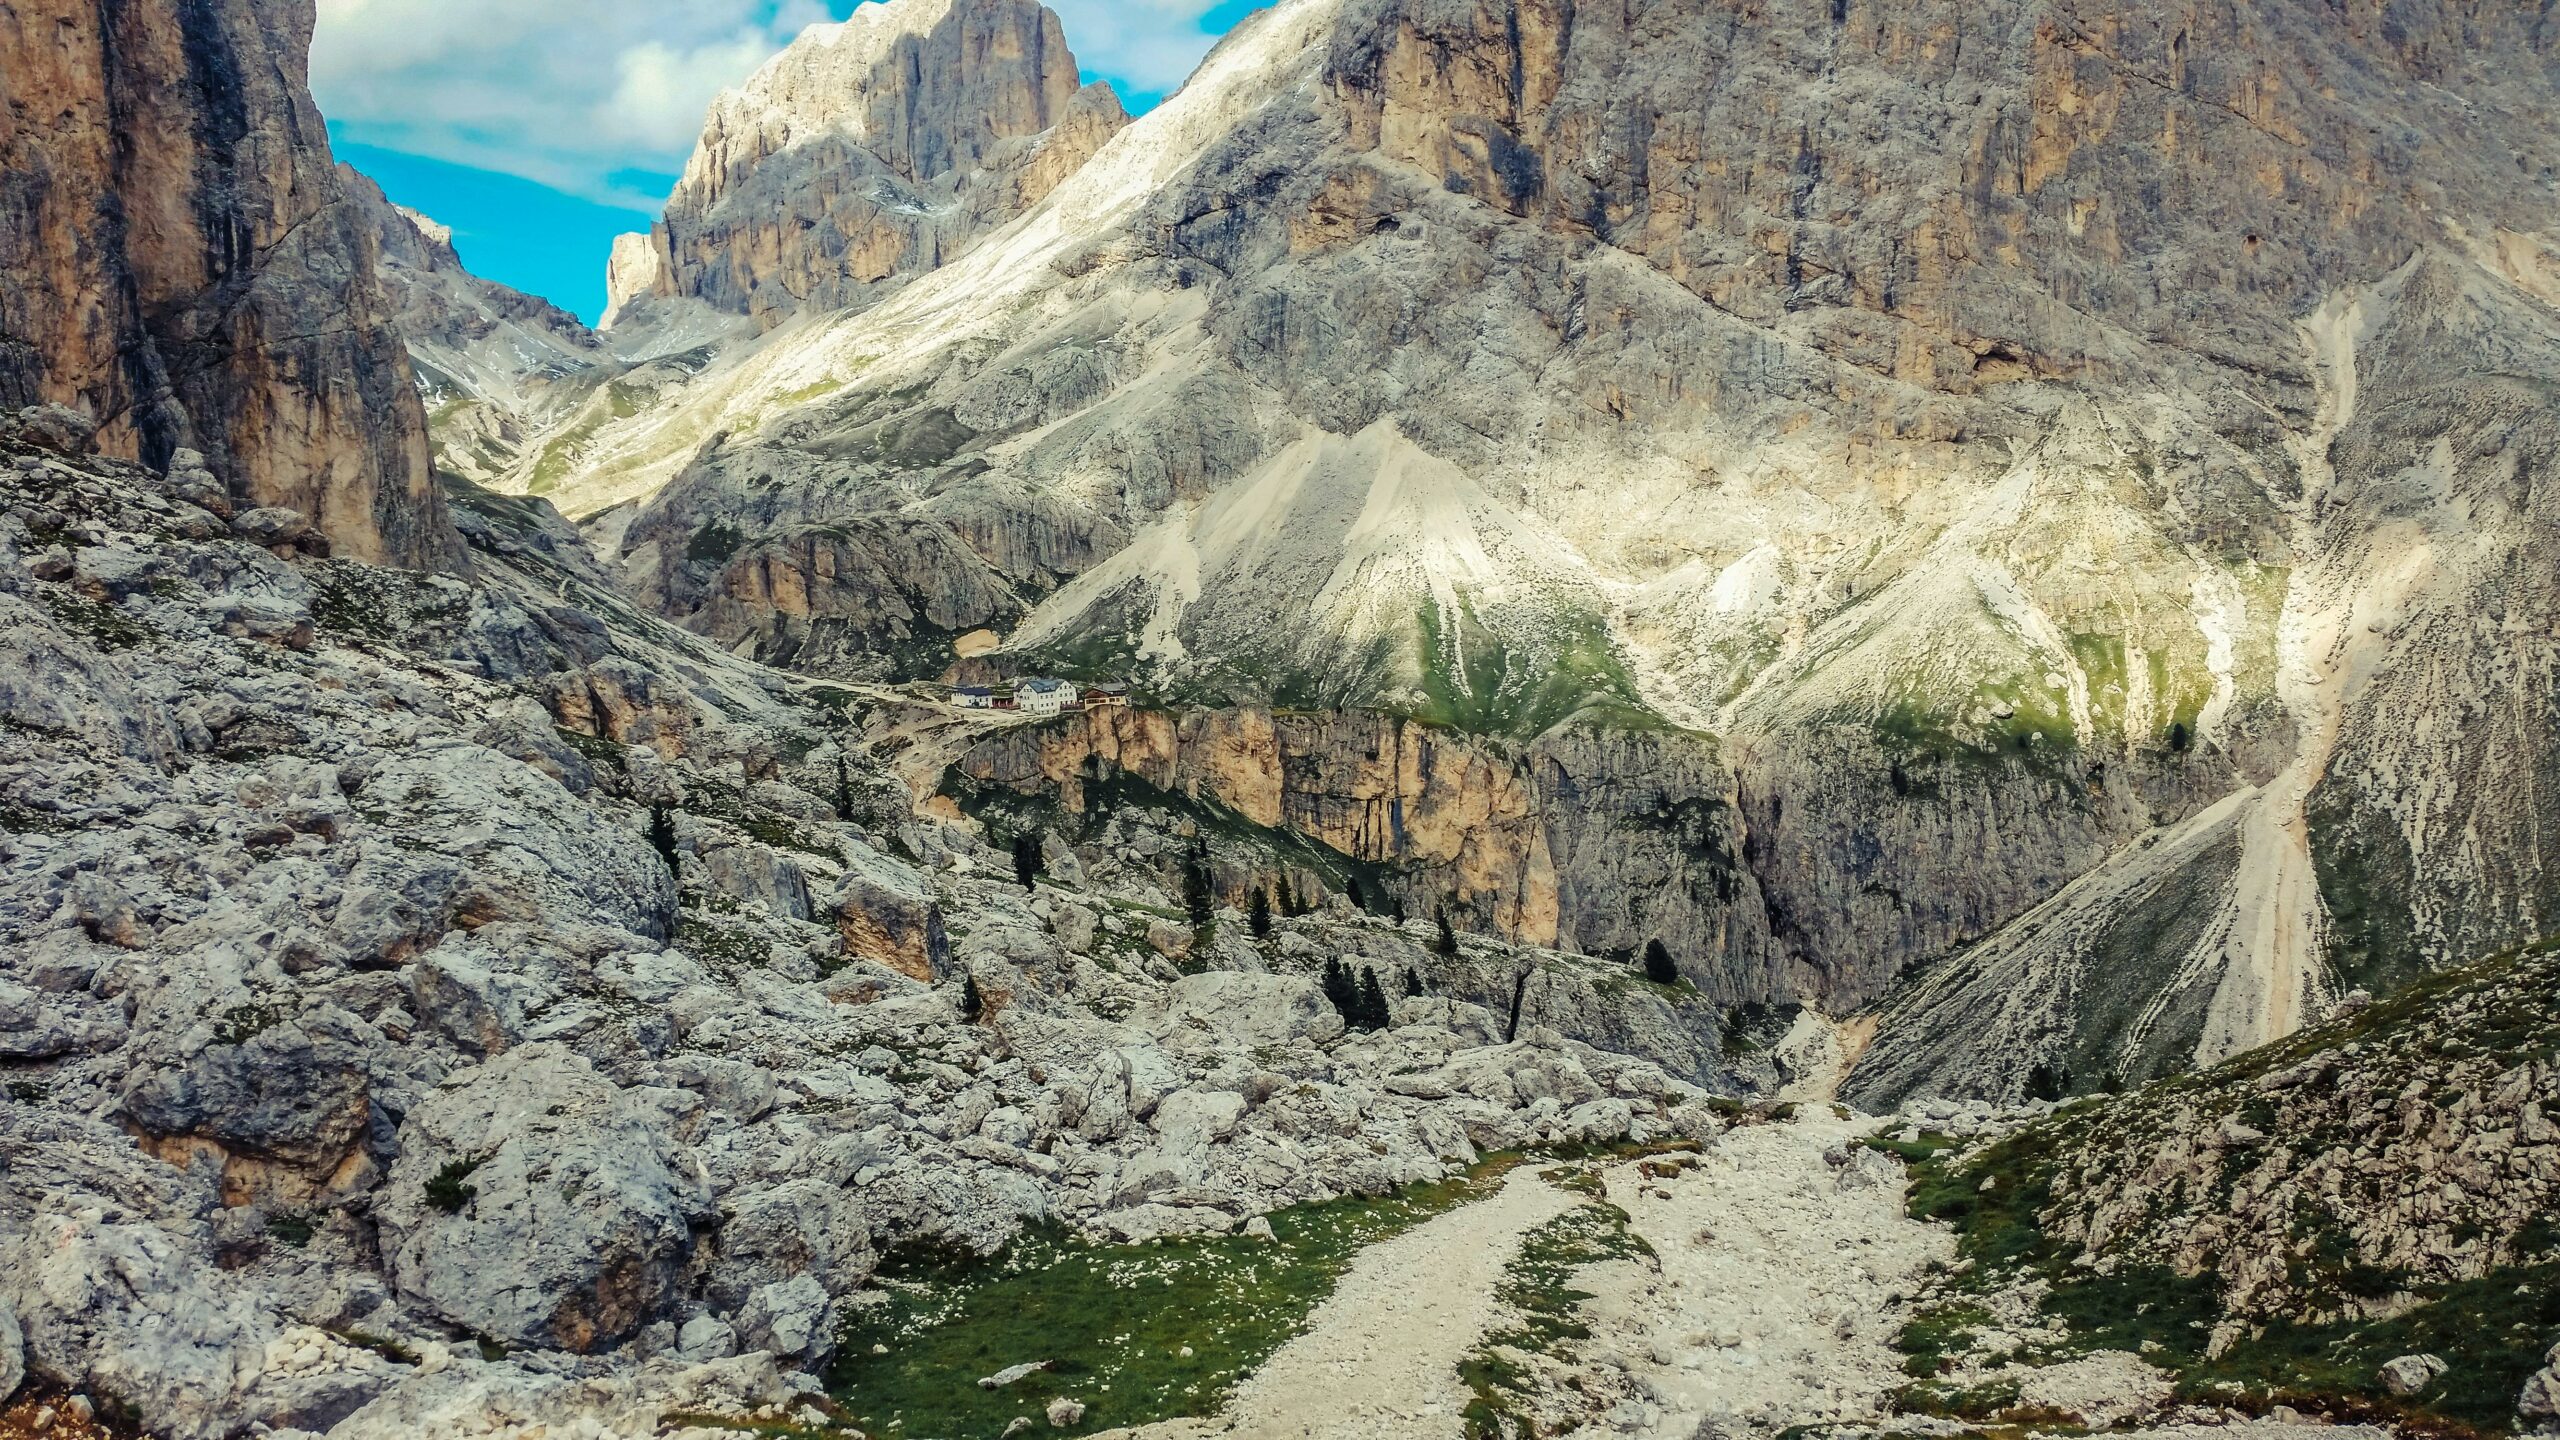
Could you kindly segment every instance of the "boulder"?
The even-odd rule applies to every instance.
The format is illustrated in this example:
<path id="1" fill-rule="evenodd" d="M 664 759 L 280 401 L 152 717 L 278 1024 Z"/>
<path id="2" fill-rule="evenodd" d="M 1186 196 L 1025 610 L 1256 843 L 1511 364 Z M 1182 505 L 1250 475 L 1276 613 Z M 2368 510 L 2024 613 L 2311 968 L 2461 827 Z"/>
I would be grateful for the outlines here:
<path id="1" fill-rule="evenodd" d="M 685 1323 L 678 1333 L 677 1352 L 688 1360 L 703 1361 L 722 1359 L 736 1353 L 738 1340 L 735 1328 L 714 1316 L 698 1315 Z"/>
<path id="2" fill-rule="evenodd" d="M 249 543 L 270 548 L 294 544 L 311 532 L 311 521 L 299 511 L 276 507 L 261 507 L 244 511 L 232 517 L 230 522 L 233 533 Z"/>
<path id="3" fill-rule="evenodd" d="M 39 1060 L 61 1056 L 72 1047 L 72 1038 L 68 1028 L 45 1008 L 37 992 L 0 980 L 0 1060 Z"/>
<path id="4" fill-rule="evenodd" d="M 270 1371 L 266 1358 L 286 1327 L 264 1300 L 215 1262 L 213 1228 L 205 1222 L 217 1202 L 204 1174 L 178 1171 L 145 1156 L 129 1137 L 103 1124 L 0 1104 L 0 1293 L 0 1396 L 30 1377 L 80 1394 L 111 1395 L 151 1419 L 153 1433 L 169 1440 L 222 1440 L 260 1423 L 282 1424 L 297 1416 L 334 1420 L 379 1389 L 381 1378 Z"/>
<path id="5" fill-rule="evenodd" d="M 0 417 L 0 437 L 72 457 L 89 455 L 94 448 L 98 424 L 88 414 L 57 404 L 47 404 L 20 409 Z M 183 456 L 195 452 L 179 451 Z"/>
<path id="6" fill-rule="evenodd" d="M 2431 1354 L 2413 1354 L 2398 1357 L 2386 1363 L 2380 1370 L 2380 1378 L 2386 1390 L 2395 1397 L 2408 1398 L 2421 1394 L 2450 1367 L 2445 1360 Z"/>
<path id="7" fill-rule="evenodd" d="M 1041 1361 L 1018 1364 L 1001 1369 L 991 1375 L 981 1378 L 977 1383 L 982 1390 L 994 1390 L 1007 1387 L 1021 1380 L 1050 1369 L 1050 1361 Z"/>
<path id="8" fill-rule="evenodd" d="M 747 1350 L 764 1352 L 784 1361 L 815 1365 L 824 1361 L 832 1350 L 836 1314 L 831 1297 L 814 1276 L 806 1275 L 757 1289 L 735 1318 L 741 1344 Z"/>
<path id="9" fill-rule="evenodd" d="M 347 1190 L 369 1177 L 373 1162 L 361 1149 L 369 1131 L 373 1060 L 388 1044 L 371 1024 L 325 1002 L 291 1015 L 284 1000 L 253 1000 L 223 1008 L 175 1040 L 180 1053 L 139 1066 L 126 1076 L 120 1110 L 155 1155 L 181 1166 L 202 1155 L 220 1166 L 226 1202 L 277 1201 L 298 1205 Z"/>
<path id="10" fill-rule="evenodd" d="M 1329 1043 L 1343 1035 L 1344 1021 L 1313 981 L 1299 976 L 1214 972 L 1183 978 L 1169 989 L 1147 1026 L 1168 1048 L 1217 1050 L 1232 1055 L 1248 1054 L 1260 1047 Z"/>
<path id="11" fill-rule="evenodd" d="M 1053 1428 L 1064 1429 L 1074 1427 L 1082 1422 L 1086 1409 L 1082 1403 L 1072 1398 L 1060 1397 L 1050 1401 L 1046 1409 L 1046 1417 Z"/>
<path id="12" fill-rule="evenodd" d="M 717 891 L 736 900 L 760 904 L 774 917 L 798 921 L 811 918 L 811 901 L 805 873 L 797 862 L 760 845 L 749 844 L 723 847 L 705 852 L 701 858 L 705 880 Z"/>
<path id="13" fill-rule="evenodd" d="M 675 1298 L 692 1257 L 692 1228 L 712 1215 L 705 1181 L 671 1134 L 692 1121 L 700 1103 L 680 1090 L 622 1089 L 596 1073 L 588 1061 L 555 1044 L 536 1042 L 458 1075 L 414 1110 L 400 1132 L 401 1153 L 377 1206 L 389 1276 L 402 1293 L 448 1322 L 513 1343 L 589 1354 L 629 1339 Z"/>
<path id="14" fill-rule="evenodd" d="M 2546 1367 L 2528 1378 L 2521 1392 L 2518 1403 L 2518 1414 L 2541 1423 L 2546 1428 L 2554 1428 L 2552 1422 L 2560 1421 L 2560 1345 L 2555 1345 L 2546 1356 Z"/>

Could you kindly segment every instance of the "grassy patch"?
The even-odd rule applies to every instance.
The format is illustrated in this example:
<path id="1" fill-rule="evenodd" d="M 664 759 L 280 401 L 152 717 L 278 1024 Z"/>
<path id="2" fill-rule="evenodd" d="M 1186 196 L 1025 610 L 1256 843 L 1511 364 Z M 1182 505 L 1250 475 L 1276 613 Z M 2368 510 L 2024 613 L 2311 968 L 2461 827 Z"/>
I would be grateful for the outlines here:
<path id="1" fill-rule="evenodd" d="M 876 1277 L 888 1301 L 859 1311 L 847 1327 L 828 1385 L 857 1425 L 876 1436 L 918 1440 L 969 1440 L 999 1434 L 1016 1415 L 1037 1415 L 1052 1396 L 1073 1396 L 1089 1407 L 1083 1422 L 1061 1433 L 1077 1434 L 1217 1411 L 1232 1388 L 1296 1334 L 1362 1250 L 1488 1192 L 1503 1168 L 1498 1162 L 1475 1173 L 1380 1199 L 1353 1198 L 1272 1213 L 1276 1245 L 1228 1235 L 1134 1247 L 1094 1245 L 1054 1231 L 1029 1234 L 994 1260 L 915 1247 L 891 1253 Z M 1000 1391 L 981 1390 L 976 1380 L 1013 1365 L 1046 1361 L 1051 1369 Z"/>
<path id="2" fill-rule="evenodd" d="M 763 938 L 753 931 L 721 925 L 693 912 L 679 914 L 675 939 L 677 948 L 692 958 L 716 969 L 761 968 L 771 962 L 771 948 Z"/>
<path id="3" fill-rule="evenodd" d="M 295 1212 L 281 1212 L 269 1216 L 266 1225 L 267 1233 L 280 1243 L 295 1249 L 306 1248 L 317 1232 L 317 1224 L 311 1215 Z"/>
<path id="4" fill-rule="evenodd" d="M 1586 1202 L 1529 1231 L 1496 1292 L 1496 1298 L 1516 1319 L 1491 1335 L 1458 1369 L 1471 1395 L 1462 1417 L 1469 1440 L 1499 1440 L 1508 1435 L 1538 1435 L 1539 1361 L 1570 1361 L 1574 1346 L 1592 1336 L 1579 1309 L 1593 1294 L 1575 1287 L 1572 1279 L 1584 1268 L 1607 1261 L 1652 1256 L 1652 1248 L 1630 1228 L 1628 1213 L 1601 1197 L 1596 1171 L 1548 1172 L 1550 1181 L 1590 1196 Z"/>
<path id="5" fill-rule="evenodd" d="M 127 617 L 111 604 L 91 601 L 66 591 L 38 590 L 33 597 L 57 622 L 89 639 L 102 650 L 117 651 L 136 647 L 156 637 L 156 633 L 146 626 Z"/>
<path id="6" fill-rule="evenodd" d="M 1667 724 L 1646 705 L 1599 618 L 1573 611 L 1549 617 L 1535 636 L 1510 633 L 1517 625 L 1488 626 L 1463 597 L 1454 615 L 1435 604 L 1423 606 L 1418 619 L 1424 701 L 1413 718 L 1478 734 L 1538 736 L 1571 718 L 1613 729 L 1663 729 Z"/>

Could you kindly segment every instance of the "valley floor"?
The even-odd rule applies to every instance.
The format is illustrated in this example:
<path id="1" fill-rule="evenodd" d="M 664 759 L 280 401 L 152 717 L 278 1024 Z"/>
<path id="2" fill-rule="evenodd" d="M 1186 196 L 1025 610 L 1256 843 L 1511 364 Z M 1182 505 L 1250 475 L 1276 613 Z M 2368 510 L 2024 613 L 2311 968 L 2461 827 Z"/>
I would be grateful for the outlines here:
<path id="1" fill-rule="evenodd" d="M 1859 1144 L 1876 1122 L 1840 1119 L 1830 1106 L 1807 1106 L 1790 1121 L 1740 1125 L 1685 1168 L 1629 1163 L 1602 1172 L 1604 1194 L 1653 1253 L 1588 1266 L 1569 1282 L 1586 1295 L 1574 1318 L 1590 1331 L 1547 1370 L 1570 1409 L 1589 1411 L 1572 1436 L 1628 1435 L 1647 1440 L 1772 1436 L 1806 1425 L 1906 1435 L 1965 1429 L 1894 1413 L 1894 1392 L 1910 1382 L 1894 1341 L 1928 1268 L 1956 1258 L 1951 1233 L 1906 1215 L 1902 1165 Z M 1104 1440 L 1308 1440 L 1318 1437 L 1462 1440 L 1469 1394 L 1459 1370 L 1514 1318 L 1498 1297 L 1505 1275 L 1540 1228 L 1588 1201 L 1560 1171 L 1524 1165 L 1491 1197 L 1444 1215 L 1366 1253 L 1301 1334 L 1244 1384 L 1220 1416 L 1112 1432 Z M 2233 1414 L 2225 1424 L 2134 1432 L 2148 1440 L 2211 1435 L 2233 1440 L 2383 1440 L 2380 1429 L 2244 1420 Z M 2103 1390 L 2113 1382 L 2100 1366 L 2081 1377 Z"/>

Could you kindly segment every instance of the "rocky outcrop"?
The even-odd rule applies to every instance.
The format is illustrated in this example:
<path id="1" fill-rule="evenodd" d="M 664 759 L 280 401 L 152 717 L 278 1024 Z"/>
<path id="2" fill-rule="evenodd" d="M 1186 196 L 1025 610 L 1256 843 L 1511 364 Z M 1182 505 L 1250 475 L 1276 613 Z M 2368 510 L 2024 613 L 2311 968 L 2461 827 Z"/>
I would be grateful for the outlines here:
<path id="1" fill-rule="evenodd" d="M 1930 1383 L 1912 1388 L 1910 1400 L 1930 1406 L 2095 1347 L 2136 1351 L 2177 1378 L 2182 1396 L 2204 1382 L 2335 1414 L 2381 1404 L 2416 1425 L 2463 1416 L 2500 1431 L 2547 1419 L 2544 1338 L 2560 1320 L 2552 1298 L 2560 1248 L 2549 1219 L 2560 1179 L 2560 1128 L 2548 1115 L 2560 953 L 2546 945 L 2431 978 L 2390 1002 L 2356 996 L 2340 1018 L 2191 1077 L 2063 1107 L 2013 1132 L 1957 1150 L 1931 1119 L 1953 1109 L 1940 1101 L 1913 1108 L 1901 1144 L 1935 1152 L 1911 1193 L 1917 1215 L 1954 1222 L 1971 1264 L 1941 1276 L 1921 1319 L 1939 1327 Z M 2316 1376 L 2300 1368 L 2304 1352 L 2325 1357 Z"/>
<path id="2" fill-rule="evenodd" d="M 630 572 L 660 613 L 760 662 L 827 676 L 907 678 L 938 675 L 956 662 L 951 643 L 960 636 L 1018 620 L 1026 605 L 949 527 L 928 518 L 852 514 L 834 523 L 746 538 L 755 521 L 743 517 L 712 519 L 691 533 L 655 524 L 626 537 Z"/>
<path id="3" fill-rule="evenodd" d="M 180 452 L 198 452 L 244 507 L 279 506 L 309 517 L 340 554 L 421 568 L 453 563 L 461 553 L 431 482 L 424 415 L 374 272 L 375 239 L 340 183 L 304 75 L 313 15 L 309 0 L 280 5 L 18 6 L 0 24 L 7 119 L 0 147 L 0 409 L 57 401 L 94 416 L 104 450 L 165 469 Z"/>
<path id="4" fill-rule="evenodd" d="M 845 23 L 812 27 L 739 90 L 721 96 L 661 222 L 646 240 L 618 244 L 611 278 L 617 311 L 646 295 L 691 297 L 772 324 L 792 313 L 850 308 L 871 302 L 893 281 L 936 267 L 980 235 L 1034 206 L 1128 122 L 1108 85 L 1083 86 L 1056 15 L 1030 0 L 896 0 L 860 9 Z"/>

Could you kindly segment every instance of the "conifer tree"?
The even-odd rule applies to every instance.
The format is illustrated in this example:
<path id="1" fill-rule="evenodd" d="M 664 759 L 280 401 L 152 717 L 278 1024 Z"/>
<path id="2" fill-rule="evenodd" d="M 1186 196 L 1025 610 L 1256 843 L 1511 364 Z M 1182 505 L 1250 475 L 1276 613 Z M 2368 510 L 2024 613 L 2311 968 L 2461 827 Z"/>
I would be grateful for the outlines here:
<path id="1" fill-rule="evenodd" d="M 663 803 L 652 804 L 647 836 L 671 875 L 681 876 L 681 868 L 677 836 L 670 807 Z"/>
<path id="2" fill-rule="evenodd" d="M 985 1011 L 984 998 L 973 974 L 966 977 L 960 1003 L 960 1016 L 964 1024 L 975 1025 L 982 1021 Z"/>
<path id="3" fill-rule="evenodd" d="M 1273 911 L 1269 892 L 1264 888 L 1258 887 L 1251 893 L 1248 915 L 1249 927 L 1254 938 L 1260 940 L 1269 938 L 1273 927 Z"/>
<path id="4" fill-rule="evenodd" d="M 1195 837 L 1186 856 L 1183 873 L 1183 892 L 1188 916 L 1195 930 L 1205 930 L 1214 918 L 1214 878 L 1211 872 L 1206 840 Z"/>
<path id="5" fill-rule="evenodd" d="M 1643 958 L 1644 970 L 1647 978 L 1656 984 L 1675 985 L 1681 977 L 1676 964 L 1659 938 L 1648 942 Z"/>
<path id="6" fill-rule="evenodd" d="M 836 787 L 834 807 L 839 820 L 852 820 L 855 810 L 853 791 L 847 760 L 840 748 L 835 756 Z"/>
<path id="7" fill-rule="evenodd" d="M 1444 905 L 1435 909 L 1435 918 L 1438 929 L 1437 951 L 1444 956 L 1455 957 L 1460 954 L 1459 942 Z"/>
<path id="8" fill-rule="evenodd" d="M 1343 962 L 1337 957 L 1327 960 L 1322 982 L 1323 993 L 1347 1025 L 1356 1026 L 1358 1022 L 1358 998 L 1356 986 Z"/>
<path id="9" fill-rule="evenodd" d="M 1354 909 L 1366 912 L 1368 908 L 1368 900 L 1360 881 L 1356 874 L 1349 877 L 1346 884 L 1346 895 Z"/>
<path id="10" fill-rule="evenodd" d="M 1391 1008 L 1374 968 L 1365 968 L 1361 971 L 1359 1002 L 1363 1028 L 1372 1031 L 1380 1031 L 1390 1028 L 1393 1023 Z"/>
<path id="11" fill-rule="evenodd" d="M 1420 997 L 1426 993 L 1418 970 L 1409 968 L 1405 971 L 1405 994 L 1410 998 Z"/>
<path id="12" fill-rule="evenodd" d="M 1040 841 L 1032 835 L 1016 835 L 1011 848 L 1013 866 L 1018 880 L 1027 891 L 1036 890 L 1036 882 L 1042 872 L 1042 854 Z"/>
<path id="13" fill-rule="evenodd" d="M 1506 1044 L 1516 1041 L 1523 1016 L 1526 992 L 1534 971 L 1524 968 L 1517 976 L 1504 1038 Z"/>

